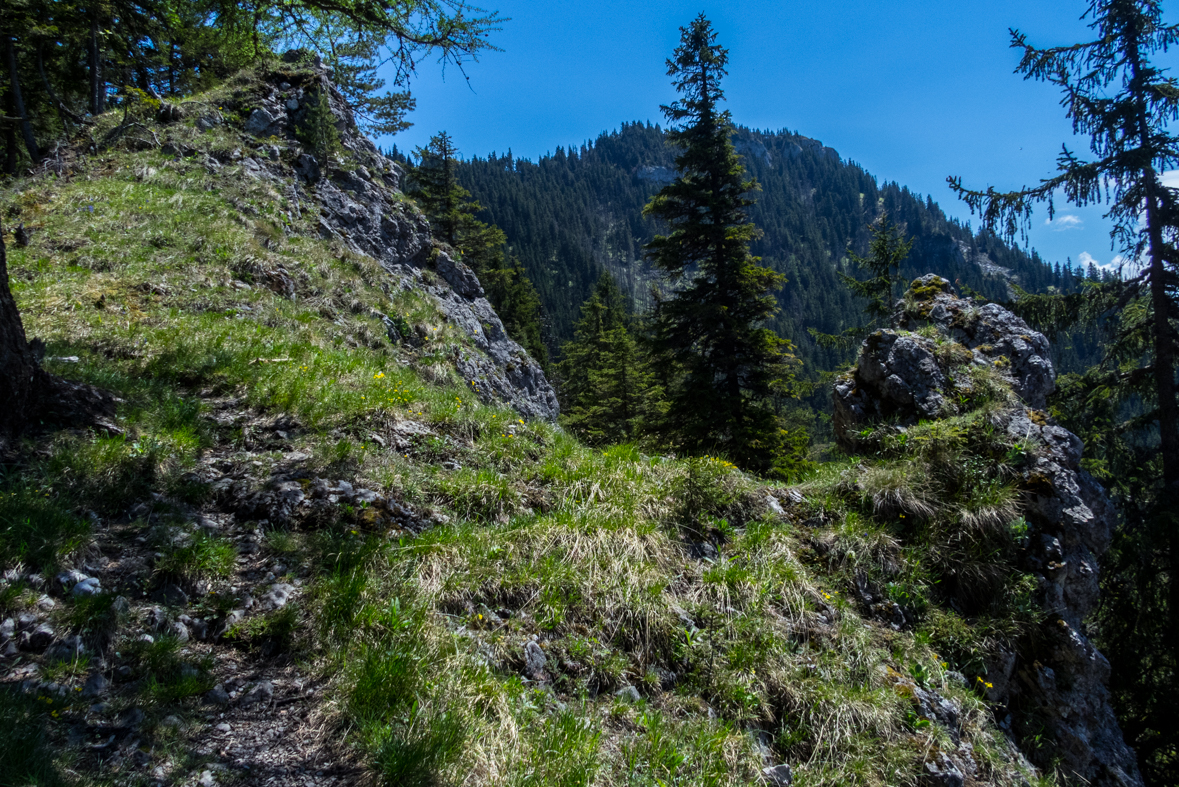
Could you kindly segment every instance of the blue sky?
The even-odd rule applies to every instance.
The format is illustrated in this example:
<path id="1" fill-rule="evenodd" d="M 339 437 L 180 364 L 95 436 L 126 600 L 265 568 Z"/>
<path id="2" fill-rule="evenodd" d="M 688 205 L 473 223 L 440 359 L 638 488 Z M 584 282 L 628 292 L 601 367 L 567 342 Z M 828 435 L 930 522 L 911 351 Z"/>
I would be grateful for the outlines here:
<path id="1" fill-rule="evenodd" d="M 704 10 L 731 56 L 725 94 L 735 122 L 756 128 L 793 130 L 821 141 L 878 177 L 931 196 L 951 215 L 969 219 L 966 208 L 945 185 L 946 175 L 961 175 L 969 186 L 1016 188 L 1052 174 L 1062 142 L 1087 153 L 1086 140 L 1074 138 L 1055 89 L 1012 73 L 1020 55 L 1009 47 L 1008 27 L 1019 27 L 1038 46 L 1070 44 L 1087 38 L 1084 0 L 992 0 L 986 3 L 918 0 L 873 0 L 694 2 L 671 0 L 634 3 L 615 0 L 536 2 L 505 0 L 484 5 L 509 19 L 489 39 L 504 51 L 486 53 L 464 72 L 425 61 L 411 85 L 418 102 L 413 128 L 381 143 L 411 150 L 440 130 L 448 130 L 465 156 L 507 151 L 532 160 L 558 146 L 577 145 L 630 120 L 662 122 L 659 106 L 675 99 L 664 65 L 678 41 L 680 27 Z M 1078 209 L 1061 203 L 1054 223 L 1040 210 L 1033 219 L 1030 242 L 1047 260 L 1110 262 L 1115 258 L 1100 208 Z"/>

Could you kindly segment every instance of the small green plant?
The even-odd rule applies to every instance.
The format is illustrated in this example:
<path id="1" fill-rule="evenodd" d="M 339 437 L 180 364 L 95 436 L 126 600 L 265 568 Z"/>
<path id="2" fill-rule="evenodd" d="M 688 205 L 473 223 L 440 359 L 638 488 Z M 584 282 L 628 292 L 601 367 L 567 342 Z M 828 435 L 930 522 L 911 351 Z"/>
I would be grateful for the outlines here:
<path id="1" fill-rule="evenodd" d="M 181 643 L 175 636 L 164 635 L 151 642 L 142 641 L 129 644 L 126 651 L 131 660 L 137 663 L 143 677 L 142 690 L 145 698 L 156 703 L 167 704 L 208 691 L 214 685 L 209 671 L 213 663 L 208 657 L 195 661 L 186 658 L 179 652 Z"/>
<path id="2" fill-rule="evenodd" d="M 192 536 L 190 542 L 184 545 L 172 548 L 156 563 L 156 570 L 160 575 L 182 581 L 190 581 L 228 576 L 234 570 L 237 554 L 232 542 L 201 532 Z"/>

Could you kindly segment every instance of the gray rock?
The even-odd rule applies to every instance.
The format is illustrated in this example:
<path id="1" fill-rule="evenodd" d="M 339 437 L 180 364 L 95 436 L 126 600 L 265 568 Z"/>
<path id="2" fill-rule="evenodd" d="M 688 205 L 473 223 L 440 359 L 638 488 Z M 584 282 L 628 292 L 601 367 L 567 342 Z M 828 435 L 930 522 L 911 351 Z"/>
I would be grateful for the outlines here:
<path id="1" fill-rule="evenodd" d="M 268 681 L 261 681 L 256 683 L 240 698 L 239 703 L 242 706 L 247 707 L 262 703 L 267 704 L 272 701 L 274 692 L 273 684 Z"/>
<path id="2" fill-rule="evenodd" d="M 168 629 L 168 633 L 172 635 L 178 642 L 185 643 L 189 641 L 190 637 L 190 633 L 188 627 L 180 621 L 175 621 Z"/>
<path id="3" fill-rule="evenodd" d="M 89 578 L 87 575 L 75 569 L 71 569 L 60 573 L 56 577 L 57 582 L 64 590 L 69 590 L 75 585 Z"/>
<path id="4" fill-rule="evenodd" d="M 56 633 L 50 625 L 46 624 L 40 624 L 34 629 L 21 635 L 19 639 L 21 649 L 32 652 L 39 653 L 44 652 L 53 642 L 56 637 Z"/>
<path id="5" fill-rule="evenodd" d="M 295 589 L 292 585 L 284 583 L 277 583 L 270 586 L 266 593 L 261 598 L 261 603 L 264 609 L 275 610 L 283 608 L 293 596 Z"/>
<path id="6" fill-rule="evenodd" d="M 135 728 L 142 724 L 146 717 L 145 713 L 141 709 L 133 707 L 125 711 L 118 717 L 117 722 L 120 727 Z"/>
<path id="7" fill-rule="evenodd" d="M 174 607 L 180 607 L 187 606 L 189 602 L 188 596 L 183 589 L 176 585 L 170 583 L 164 585 L 153 592 L 150 597 L 152 601 L 156 603 Z"/>
<path id="8" fill-rule="evenodd" d="M 222 706 L 230 704 L 230 697 L 223 684 L 218 684 L 204 694 L 204 700 L 210 704 Z"/>
<path id="9" fill-rule="evenodd" d="M 965 783 L 965 776 L 951 757 L 943 752 L 939 752 L 925 761 L 921 782 L 924 787 L 963 787 Z"/>
<path id="10" fill-rule="evenodd" d="M 304 153 L 299 156 L 295 166 L 295 171 L 298 176 L 308 183 L 313 183 L 319 180 L 321 175 L 319 163 L 313 155 Z M 334 232 L 330 225 L 325 225 L 329 232 Z"/>
<path id="11" fill-rule="evenodd" d="M 218 784 L 216 777 L 212 771 L 208 770 L 204 770 L 200 774 L 197 780 L 198 787 L 214 787 Z"/>
<path id="12" fill-rule="evenodd" d="M 528 677 L 534 680 L 542 680 L 546 677 L 544 670 L 547 662 L 547 658 L 543 651 L 537 643 L 533 641 L 528 641 L 524 647 L 524 657 L 525 661 L 524 670 L 524 674 Z"/>
<path id="13" fill-rule="evenodd" d="M 16 621 L 12 618 L 7 618 L 0 623 L 0 641 L 7 641 L 13 639 L 16 634 Z"/>
<path id="14" fill-rule="evenodd" d="M 444 252 L 439 252 L 435 261 L 435 268 L 439 274 L 450 285 L 454 292 L 463 298 L 473 300 L 484 296 L 484 291 L 475 273 L 463 263 L 454 260 Z"/>
<path id="15" fill-rule="evenodd" d="M 636 687 L 632 685 L 627 685 L 614 692 L 614 696 L 619 699 L 629 702 L 634 703 L 638 702 L 642 699 L 641 695 Z"/>
<path id="16" fill-rule="evenodd" d="M 73 661 L 81 657 L 85 652 L 84 642 L 80 636 L 72 635 L 52 644 L 45 652 L 46 660 L 52 662 Z"/>
<path id="17" fill-rule="evenodd" d="M 71 594 L 77 597 L 85 597 L 97 595 L 102 592 L 100 581 L 97 578 L 89 577 L 80 581 L 71 588 Z"/>
<path id="18" fill-rule="evenodd" d="M 222 116 L 219 112 L 213 111 L 197 119 L 196 126 L 201 132 L 206 132 L 218 126 L 222 125 L 224 121 Z"/>
<path id="19" fill-rule="evenodd" d="M 791 767 L 785 763 L 763 768 L 762 773 L 764 783 L 773 787 L 787 787 L 793 783 L 793 776 Z"/>
<path id="20" fill-rule="evenodd" d="M 245 131 L 256 136 L 269 136 L 275 132 L 276 118 L 270 112 L 262 108 L 258 108 L 253 111 L 245 123 Z"/>
<path id="21" fill-rule="evenodd" d="M 92 673 L 83 685 L 81 694 L 83 698 L 90 699 L 97 698 L 105 694 L 109 688 L 109 682 L 105 676 L 99 672 Z"/>
<path id="22" fill-rule="evenodd" d="M 1054 738 L 1061 771 L 1079 783 L 1141 785 L 1134 754 L 1125 744 L 1106 689 L 1110 665 L 1083 634 L 1083 620 L 1096 608 L 1099 590 L 1097 557 L 1108 548 L 1117 516 L 1106 492 L 1081 467 L 1082 442 L 1042 412 L 1055 380 L 1048 341 L 1007 310 L 992 303 L 981 307 L 954 296 L 948 281 L 932 275 L 917 279 L 890 327 L 866 338 L 854 370 L 835 381 L 835 432 L 842 447 L 855 452 L 863 429 L 889 422 L 896 428 L 954 413 L 963 394 L 969 395 L 969 375 L 952 373 L 964 366 L 987 367 L 1006 382 L 1014 396 L 994 403 L 990 425 L 1024 447 L 1024 458 L 1011 470 L 1022 474 L 1026 489 L 1022 512 L 1034 529 L 1024 548 L 1026 568 L 1039 574 L 1043 608 L 1056 619 L 1044 627 L 1031 664 L 1022 663 L 1018 654 L 1000 649 L 986 666 L 987 700 L 1001 707 L 1017 698 L 1022 706 L 1039 708 L 1038 720 Z M 974 760 L 940 753 L 925 763 L 925 781 L 932 785 L 961 785 Z M 960 709 L 932 692 L 914 691 L 921 714 L 948 728 L 957 743 Z"/>

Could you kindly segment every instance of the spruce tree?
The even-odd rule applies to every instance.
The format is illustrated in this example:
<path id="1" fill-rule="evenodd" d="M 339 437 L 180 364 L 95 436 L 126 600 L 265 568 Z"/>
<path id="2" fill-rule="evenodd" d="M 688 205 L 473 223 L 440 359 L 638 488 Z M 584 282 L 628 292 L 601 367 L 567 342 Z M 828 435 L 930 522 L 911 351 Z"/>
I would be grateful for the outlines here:
<path id="1" fill-rule="evenodd" d="M 847 350 L 855 346 L 863 337 L 889 321 L 899 294 L 897 290 L 900 279 L 900 265 L 906 259 L 913 244 L 913 239 L 905 239 L 903 229 L 890 220 L 886 212 L 870 225 L 871 238 L 868 257 L 863 257 L 848 249 L 848 255 L 853 264 L 868 275 L 867 279 L 861 280 L 842 272 L 837 273 L 842 282 L 856 296 L 866 301 L 863 312 L 871 319 L 864 325 L 851 327 L 839 334 L 825 334 L 812 329 L 808 330 L 821 346 Z"/>
<path id="2" fill-rule="evenodd" d="M 443 130 L 432 137 L 426 146 L 417 148 L 415 153 L 419 163 L 411 170 L 412 187 L 409 194 L 415 198 L 430 221 L 436 236 L 455 249 L 459 249 L 459 235 L 462 225 L 482 206 L 470 199 L 470 193 L 458 183 L 456 172 L 458 161 L 458 151 L 449 135 Z"/>
<path id="3" fill-rule="evenodd" d="M 518 259 L 504 257 L 501 265 L 485 272 L 482 280 L 488 299 L 500 317 L 508 334 L 523 347 L 541 367 L 547 371 L 549 358 L 547 346 L 544 341 L 544 329 L 540 297 Z"/>
<path id="4" fill-rule="evenodd" d="M 639 431 L 642 414 L 646 375 L 639 363 L 637 346 L 629 326 L 630 319 L 623 294 L 612 276 L 608 272 L 601 275 L 591 295 L 581 307 L 582 315 L 575 328 L 575 339 L 563 346 L 563 359 L 558 366 L 562 381 L 562 423 L 582 436 L 587 442 L 598 444 L 618 443 L 634 439 Z"/>
<path id="5" fill-rule="evenodd" d="M 671 124 L 667 139 L 679 149 L 675 161 L 680 175 L 650 200 L 643 213 L 664 221 L 671 231 L 657 237 L 645 248 L 649 260 L 666 275 L 672 291 L 656 304 L 649 337 L 656 362 L 676 371 L 667 392 L 669 405 L 664 429 L 674 444 L 688 452 L 721 452 L 746 469 L 771 472 L 787 449 L 775 410 L 775 397 L 784 394 L 790 378 L 789 344 L 763 325 L 777 310 L 772 292 L 784 283 L 783 277 L 760 265 L 748 246 L 760 233 L 746 215 L 756 183 L 748 178 L 731 141 L 733 129 L 730 113 L 719 108 L 724 98 L 721 83 L 729 57 L 703 13 L 681 32 L 680 44 L 666 64 L 681 99 L 661 109 Z"/>

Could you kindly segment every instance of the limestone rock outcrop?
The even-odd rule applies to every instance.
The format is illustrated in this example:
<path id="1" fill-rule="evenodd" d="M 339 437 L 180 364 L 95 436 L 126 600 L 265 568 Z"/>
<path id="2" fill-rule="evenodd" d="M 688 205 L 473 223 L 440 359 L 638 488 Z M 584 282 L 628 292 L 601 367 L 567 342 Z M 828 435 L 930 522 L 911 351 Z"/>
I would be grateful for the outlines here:
<path id="1" fill-rule="evenodd" d="M 505 401 L 526 417 L 554 421 L 560 411 L 555 393 L 538 364 L 507 334 L 472 270 L 432 239 L 428 221 L 401 193 L 402 168 L 386 157 L 358 130 L 352 110 L 322 66 L 309 66 L 296 71 L 279 70 L 269 80 L 244 123 L 245 134 L 258 138 L 259 150 L 247 155 L 238 150 L 234 159 L 246 176 L 269 181 L 303 212 L 318 216 L 318 233 L 357 253 L 377 259 L 390 277 L 390 286 L 420 292 L 432 299 L 446 319 L 471 337 L 474 352 L 461 351 L 453 360 L 456 368 L 483 400 Z M 301 147 L 300 138 L 322 96 L 326 96 L 342 151 L 323 162 Z"/>
<path id="2" fill-rule="evenodd" d="M 1022 476 L 1022 512 L 1030 529 L 1020 568 L 1037 576 L 1045 622 L 1032 640 L 1001 651 L 987 666 L 987 696 L 1001 725 L 1010 723 L 1011 713 L 1035 715 L 1051 738 L 1063 772 L 1078 783 L 1123 787 L 1142 784 L 1133 751 L 1126 745 L 1112 709 L 1106 684 L 1111 666 L 1084 633 L 1084 622 L 1098 601 L 1098 558 L 1108 547 L 1117 517 L 1106 491 L 1080 466 L 1083 445 L 1078 437 L 1054 422 L 1044 409 L 1055 380 L 1047 339 L 1005 308 L 994 304 L 979 305 L 956 296 L 947 280 L 929 274 L 913 282 L 894 315 L 892 327 L 875 332 L 864 341 L 856 367 L 834 384 L 835 430 L 840 446 L 854 453 L 868 430 L 885 425 L 902 431 L 918 423 L 956 415 L 986 381 L 1006 387 L 1015 395 L 989 413 L 990 423 L 1021 448 L 1024 459 L 1013 471 Z"/>

